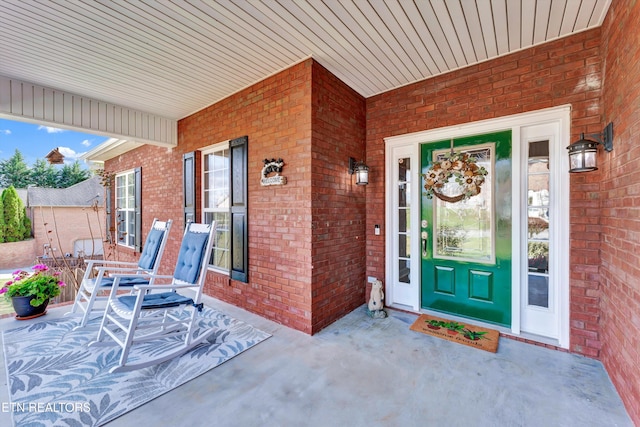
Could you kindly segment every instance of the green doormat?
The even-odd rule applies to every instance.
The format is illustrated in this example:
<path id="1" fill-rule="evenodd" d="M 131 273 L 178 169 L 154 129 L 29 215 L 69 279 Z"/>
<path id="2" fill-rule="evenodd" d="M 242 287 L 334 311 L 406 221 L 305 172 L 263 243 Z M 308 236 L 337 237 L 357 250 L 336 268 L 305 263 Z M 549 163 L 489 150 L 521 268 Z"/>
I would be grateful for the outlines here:
<path id="1" fill-rule="evenodd" d="M 410 327 L 411 330 L 444 339 L 461 344 L 491 352 L 497 352 L 499 337 L 499 333 L 497 330 L 465 324 L 425 314 L 421 314 L 418 318 Z"/>

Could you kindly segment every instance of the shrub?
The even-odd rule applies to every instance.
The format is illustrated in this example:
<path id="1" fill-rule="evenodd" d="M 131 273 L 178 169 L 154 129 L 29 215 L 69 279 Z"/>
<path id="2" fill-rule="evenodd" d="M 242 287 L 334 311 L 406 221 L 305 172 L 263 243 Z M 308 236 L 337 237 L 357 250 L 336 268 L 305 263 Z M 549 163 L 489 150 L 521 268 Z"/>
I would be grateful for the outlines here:
<path id="1" fill-rule="evenodd" d="M 5 229 L 4 212 L 2 198 L 0 194 L 0 243 L 4 243 L 5 241 Z"/>
<path id="2" fill-rule="evenodd" d="M 4 190 L 1 197 L 3 209 L 2 215 L 4 219 L 3 233 L 5 242 L 16 242 L 24 240 L 30 237 L 31 233 L 31 224 L 27 217 L 25 208 L 14 187 L 11 186 Z"/>

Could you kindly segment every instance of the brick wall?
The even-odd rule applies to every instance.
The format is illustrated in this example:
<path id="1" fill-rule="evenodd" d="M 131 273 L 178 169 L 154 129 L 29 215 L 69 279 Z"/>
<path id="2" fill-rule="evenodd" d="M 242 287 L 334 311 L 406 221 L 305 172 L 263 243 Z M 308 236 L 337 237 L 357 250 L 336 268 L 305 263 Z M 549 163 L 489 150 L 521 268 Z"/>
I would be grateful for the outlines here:
<path id="1" fill-rule="evenodd" d="M 20 242 L 0 243 L 0 269 L 10 269 L 13 271 L 21 268 L 23 269 L 34 265 L 37 257 L 42 252 L 38 252 L 38 248 L 35 239 L 29 239 Z"/>
<path id="2" fill-rule="evenodd" d="M 142 179 L 142 239 L 144 243 L 154 218 L 165 220 L 171 219 L 174 221 L 168 240 L 159 274 L 171 274 L 177 258 L 177 253 L 184 228 L 182 217 L 182 193 L 181 189 L 182 181 L 182 155 L 175 150 L 146 145 L 105 162 L 105 170 L 115 173 L 125 172 L 140 166 Z M 116 250 L 113 258 L 122 261 L 137 262 L 140 254 L 129 248 L 116 245 Z M 115 188 L 111 191 L 112 205 L 115 209 Z M 114 210 L 112 217 L 116 217 Z"/>
<path id="3" fill-rule="evenodd" d="M 180 192 L 175 187 L 182 182 L 182 154 L 242 135 L 249 135 L 249 270 L 250 284 L 238 283 L 214 272 L 208 275 L 206 293 L 302 331 L 312 334 L 366 300 L 363 282 L 366 276 L 385 277 L 385 233 L 374 235 L 374 224 L 385 224 L 384 137 L 493 118 L 565 104 L 572 104 L 572 141 L 582 133 L 597 133 L 611 119 L 615 124 L 615 148 L 613 154 L 600 153 L 601 171 L 571 176 L 571 284 L 571 351 L 602 359 L 636 423 L 640 423 L 639 392 L 640 264 L 636 250 L 640 228 L 637 218 L 639 187 L 634 162 L 639 156 L 638 129 L 640 34 L 635 23 L 640 22 L 639 4 L 629 8 L 615 1 L 602 29 L 588 31 L 371 97 L 365 101 L 311 59 L 270 77 L 179 122 L 179 146 L 173 150 L 146 146 L 107 162 L 107 170 L 118 171 L 143 166 L 143 230 L 147 231 L 153 217 L 175 219 L 162 273 L 172 272 L 183 227 Z M 286 186 L 259 187 L 262 158 L 284 158 Z M 363 158 L 371 168 L 369 186 L 358 188 L 346 173 L 348 157 Z M 136 258 L 134 253 L 123 251 L 118 256 Z"/>
<path id="4" fill-rule="evenodd" d="M 349 157 L 365 159 L 365 100 L 312 59 L 308 60 L 248 88 L 180 121 L 178 125 L 179 139 L 178 147 L 172 150 L 146 146 L 109 161 L 106 167 L 113 172 L 142 166 L 142 203 L 144 236 L 154 217 L 174 219 L 175 223 L 164 257 L 163 273 L 170 273 L 176 259 L 182 229 L 181 192 L 176 192 L 176 186 L 182 183 L 182 154 L 247 134 L 249 143 L 249 283 L 232 281 L 226 276 L 212 272 L 208 274 L 205 293 L 307 333 L 315 333 L 364 302 L 365 276 L 365 187 L 359 187 L 347 172 Z M 260 182 L 262 163 L 264 158 L 282 158 L 286 162 L 282 173 L 287 179 L 287 185 L 261 187 Z M 130 250 L 120 249 L 120 259 L 136 259 L 137 255 Z"/>
<path id="5" fill-rule="evenodd" d="M 44 252 L 44 245 L 49 244 L 56 249 L 55 255 L 59 257 L 69 253 L 73 255 L 74 251 L 74 244 L 76 240 L 92 239 L 103 241 L 105 237 L 105 213 L 104 208 L 100 208 L 96 211 L 89 207 L 68 207 L 60 206 L 52 208 L 36 206 L 31 208 L 31 214 L 33 234 L 35 239 L 36 255 L 41 256 Z"/>
<path id="6" fill-rule="evenodd" d="M 249 283 L 231 281 L 228 276 L 209 272 L 204 290 L 208 294 L 288 326 L 308 333 L 312 333 L 311 292 L 312 277 L 311 188 L 311 74 L 313 61 L 308 60 L 266 79 L 178 122 L 178 147 L 173 149 L 145 146 L 107 162 L 106 167 L 112 171 L 122 171 L 138 166 L 142 167 L 142 196 L 143 230 L 145 237 L 153 217 L 175 220 L 164 258 L 162 273 L 172 273 L 184 227 L 182 207 L 182 154 L 244 135 L 248 135 L 249 191 Z M 262 164 L 264 158 L 283 158 L 285 163 L 282 174 L 288 181 L 286 185 L 261 187 L 260 183 Z"/>
<path id="7" fill-rule="evenodd" d="M 469 67 L 381 94 L 367 99 L 367 161 L 373 171 L 367 191 L 367 275 L 384 277 L 384 232 L 380 237 L 373 234 L 374 224 L 384 224 L 384 137 L 398 135 L 531 111 L 566 104 L 572 104 L 572 138 L 576 139 L 581 132 L 590 133 L 601 131 L 602 117 L 600 106 L 601 85 L 600 29 L 595 29 Z M 600 225 L 586 214 L 598 215 L 600 186 L 597 175 L 585 174 L 571 177 L 571 318 L 571 351 L 598 358 L 602 344 L 598 331 L 598 315 L 600 294 L 598 270 L 598 251 L 600 236 Z"/>
<path id="8" fill-rule="evenodd" d="M 312 210 L 312 262 L 313 266 L 312 293 L 313 332 L 317 331 L 350 312 L 364 302 L 365 278 L 365 246 L 366 186 L 355 185 L 355 177 L 348 174 L 349 156 L 359 161 L 365 158 L 365 100 L 315 61 L 313 65 L 312 116 L 312 159 L 311 164 Z"/>
<path id="9" fill-rule="evenodd" d="M 601 183 L 599 198 L 602 207 L 600 221 L 602 238 L 599 242 L 601 261 L 600 276 L 602 297 L 600 307 L 601 319 L 602 351 L 601 358 L 629 413 L 636 425 L 640 425 L 640 250 L 640 177 L 637 172 L 640 155 L 640 44 L 640 2 L 613 2 L 602 28 L 603 69 L 604 73 L 603 108 L 604 118 L 602 126 L 610 121 L 614 122 L 614 150 L 610 153 L 599 152 L 600 170 L 592 175 Z"/>

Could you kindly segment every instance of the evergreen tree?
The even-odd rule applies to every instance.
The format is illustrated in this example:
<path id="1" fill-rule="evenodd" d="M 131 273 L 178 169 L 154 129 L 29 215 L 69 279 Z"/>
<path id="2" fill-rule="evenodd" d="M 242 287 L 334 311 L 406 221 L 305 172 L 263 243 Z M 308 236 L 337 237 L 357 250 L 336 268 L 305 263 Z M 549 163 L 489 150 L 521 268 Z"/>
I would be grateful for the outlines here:
<path id="1" fill-rule="evenodd" d="M 30 236 L 30 230 L 25 229 L 25 221 L 26 211 L 23 203 L 14 187 L 12 186 L 4 190 L 1 197 L 3 206 L 5 239 L 6 242 L 16 242 L 21 241 Z"/>
<path id="2" fill-rule="evenodd" d="M 91 173 L 87 170 L 83 170 L 80 166 L 79 162 L 75 161 L 72 165 L 65 164 L 59 174 L 57 188 L 65 188 L 74 185 L 87 179 L 91 177 Z"/>
<path id="3" fill-rule="evenodd" d="M 4 211 L 3 204 L 1 194 L 0 195 L 0 243 L 4 243 L 5 241 L 5 230 Z"/>
<path id="4" fill-rule="evenodd" d="M 13 186 L 16 188 L 26 188 L 30 183 L 30 173 L 26 163 L 25 163 L 24 158 L 17 148 L 14 155 L 9 159 L 0 161 L 0 187 L 6 187 Z"/>
<path id="5" fill-rule="evenodd" d="M 37 187 L 50 188 L 54 188 L 57 186 L 58 176 L 58 172 L 55 167 L 43 159 L 37 159 L 30 171 L 30 180 L 29 184 Z"/>
<path id="6" fill-rule="evenodd" d="M 32 223 L 29 217 L 26 213 L 26 206 L 23 211 L 25 213 L 23 219 L 23 227 L 24 233 L 23 240 L 30 238 L 32 234 L 31 229 L 32 231 Z"/>

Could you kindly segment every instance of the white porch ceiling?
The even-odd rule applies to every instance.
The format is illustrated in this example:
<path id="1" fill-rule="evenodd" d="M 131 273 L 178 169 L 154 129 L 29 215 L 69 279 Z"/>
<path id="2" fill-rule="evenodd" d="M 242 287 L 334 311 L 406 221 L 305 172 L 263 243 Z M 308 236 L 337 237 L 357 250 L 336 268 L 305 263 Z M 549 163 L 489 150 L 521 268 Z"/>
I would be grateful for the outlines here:
<path id="1" fill-rule="evenodd" d="M 612 0 L 173 0 L 53 0 L 1 0 L 0 5 L 0 75 L 98 99 L 173 119 L 182 118 L 311 56 L 359 93 L 366 97 L 505 54 L 601 25 Z"/>

